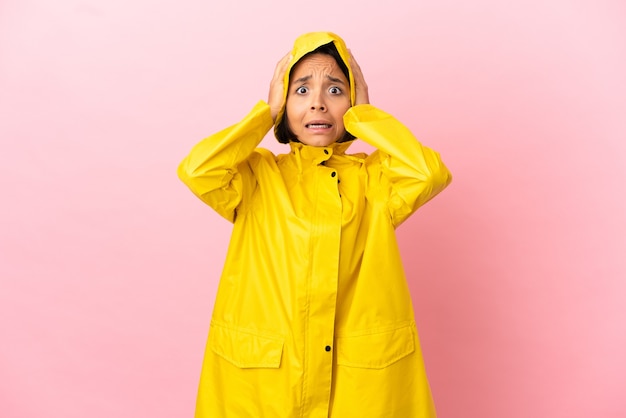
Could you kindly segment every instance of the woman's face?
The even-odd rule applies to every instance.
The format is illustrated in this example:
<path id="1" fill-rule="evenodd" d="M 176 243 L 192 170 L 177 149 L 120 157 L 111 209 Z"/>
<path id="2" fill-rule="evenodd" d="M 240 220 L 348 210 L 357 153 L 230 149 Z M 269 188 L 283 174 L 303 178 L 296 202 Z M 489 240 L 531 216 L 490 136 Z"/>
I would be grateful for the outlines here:
<path id="1" fill-rule="evenodd" d="M 299 141 L 307 145 L 318 146 L 327 146 L 334 143 L 344 135 L 345 131 L 343 120 L 343 116 L 350 107 L 350 87 L 348 81 L 333 57 L 323 54 L 314 54 L 304 58 L 296 64 L 291 73 L 291 79 L 288 89 L 286 103 L 287 124 Z"/>

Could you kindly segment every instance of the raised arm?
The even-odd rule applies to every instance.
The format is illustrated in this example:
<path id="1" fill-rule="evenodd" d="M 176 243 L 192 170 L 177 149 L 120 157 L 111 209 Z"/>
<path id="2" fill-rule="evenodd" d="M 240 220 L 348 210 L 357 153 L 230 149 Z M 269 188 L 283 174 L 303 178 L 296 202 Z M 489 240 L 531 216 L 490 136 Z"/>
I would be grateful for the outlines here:
<path id="1" fill-rule="evenodd" d="M 452 176 L 441 160 L 439 154 L 431 149 L 420 144 L 409 129 L 391 115 L 369 104 L 367 88 L 362 72 L 353 57 L 351 65 L 354 74 L 356 93 L 356 105 L 348 110 L 344 116 L 345 127 L 350 133 L 375 147 L 378 150 L 369 157 L 367 163 L 370 174 L 371 188 L 379 193 L 378 197 L 386 200 L 393 224 L 397 226 L 405 220 L 416 210 L 440 192 L 451 182 Z"/>
<path id="2" fill-rule="evenodd" d="M 242 121 L 207 138 L 194 146 L 190 153 L 181 163 L 178 168 L 178 176 L 190 188 L 192 192 L 229 221 L 234 222 L 238 207 L 254 189 L 256 184 L 248 159 L 272 126 L 283 101 L 283 78 L 291 57 L 288 53 L 277 64 L 270 85 L 267 103 L 260 101 Z"/>
<path id="3" fill-rule="evenodd" d="M 190 189 L 198 197 L 229 221 L 234 222 L 237 208 L 246 194 L 254 189 L 256 182 L 246 161 L 271 127 L 272 123 L 269 106 L 261 100 L 242 121 L 203 140 L 194 146 L 188 156 L 184 158 L 178 168 L 178 176 Z"/>

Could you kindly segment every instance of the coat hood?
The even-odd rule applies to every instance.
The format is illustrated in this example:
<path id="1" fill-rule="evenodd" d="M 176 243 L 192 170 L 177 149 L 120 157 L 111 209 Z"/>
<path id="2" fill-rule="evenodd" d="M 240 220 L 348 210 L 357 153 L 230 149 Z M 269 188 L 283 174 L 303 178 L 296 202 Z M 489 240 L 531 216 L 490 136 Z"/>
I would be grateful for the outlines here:
<path id="1" fill-rule="evenodd" d="M 350 55 L 344 41 L 336 34 L 329 32 L 311 32 L 299 36 L 295 41 L 291 54 L 293 58 L 285 74 L 283 82 L 284 83 L 283 104 L 276 118 L 274 129 L 275 134 L 279 125 L 283 122 L 283 118 L 289 85 L 290 74 L 295 65 L 307 54 L 313 51 L 319 47 L 326 44 L 333 43 L 348 70 L 348 79 L 350 86 L 350 98 L 351 106 L 354 106 L 355 100 L 355 92 L 353 72 L 349 63 L 349 59 Z"/>

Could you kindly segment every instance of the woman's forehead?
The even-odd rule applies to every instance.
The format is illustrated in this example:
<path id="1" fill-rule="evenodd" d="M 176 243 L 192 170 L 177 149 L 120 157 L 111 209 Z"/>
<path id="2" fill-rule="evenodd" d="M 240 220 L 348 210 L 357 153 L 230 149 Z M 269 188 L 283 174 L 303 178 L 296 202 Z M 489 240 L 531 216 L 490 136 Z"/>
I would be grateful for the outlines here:
<path id="1" fill-rule="evenodd" d="M 329 55 L 319 53 L 307 56 L 302 59 L 293 67 L 290 79 L 296 80 L 304 76 L 329 75 L 346 80 L 345 76 L 334 58 Z"/>

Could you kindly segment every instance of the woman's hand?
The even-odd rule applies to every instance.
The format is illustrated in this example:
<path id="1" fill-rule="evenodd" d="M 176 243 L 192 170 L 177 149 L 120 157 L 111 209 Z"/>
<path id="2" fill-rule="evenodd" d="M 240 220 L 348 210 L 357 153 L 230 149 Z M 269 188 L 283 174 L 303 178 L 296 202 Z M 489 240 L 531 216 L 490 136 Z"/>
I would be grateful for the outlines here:
<path id="1" fill-rule="evenodd" d="M 288 53 L 277 63 L 272 80 L 271 80 L 268 98 L 268 105 L 270 106 L 271 114 L 273 121 L 276 122 L 276 117 L 282 106 L 284 101 L 284 77 L 292 58 L 291 53 Z"/>
<path id="2" fill-rule="evenodd" d="M 352 71 L 355 84 L 355 105 L 364 104 L 369 104 L 369 100 L 368 87 L 366 83 L 361 69 L 350 50 L 350 64 Z"/>

